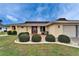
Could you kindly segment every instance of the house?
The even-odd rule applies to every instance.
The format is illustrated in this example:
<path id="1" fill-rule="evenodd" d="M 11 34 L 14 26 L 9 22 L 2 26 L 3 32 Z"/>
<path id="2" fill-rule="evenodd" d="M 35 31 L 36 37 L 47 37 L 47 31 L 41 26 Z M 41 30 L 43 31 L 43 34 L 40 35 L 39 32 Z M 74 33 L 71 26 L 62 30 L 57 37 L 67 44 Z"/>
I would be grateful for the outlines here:
<path id="1" fill-rule="evenodd" d="M 70 37 L 79 37 L 79 20 L 67 20 L 64 18 L 60 18 L 56 21 L 51 22 L 47 21 L 28 21 L 24 23 L 16 24 L 11 24 L 10 27 L 9 26 L 7 30 L 9 31 L 10 30 L 16 30 L 18 33 L 23 32 L 29 32 L 31 34 L 35 34 L 35 33 L 39 34 L 43 34 L 41 33 L 44 32 L 48 31 L 50 33 L 48 34 L 52 34 L 57 37 L 58 37 L 58 35 L 62 34 L 66 35 Z"/>
<path id="2" fill-rule="evenodd" d="M 2 24 L 0 24 L 0 32 L 7 30 L 6 29 L 6 27 Z"/>

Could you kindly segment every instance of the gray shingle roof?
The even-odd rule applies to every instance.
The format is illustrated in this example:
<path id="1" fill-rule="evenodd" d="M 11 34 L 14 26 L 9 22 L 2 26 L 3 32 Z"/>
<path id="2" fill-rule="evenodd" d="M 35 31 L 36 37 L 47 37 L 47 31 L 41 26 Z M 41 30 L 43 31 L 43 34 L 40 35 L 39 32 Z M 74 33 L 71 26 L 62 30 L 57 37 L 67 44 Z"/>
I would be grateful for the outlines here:
<path id="1" fill-rule="evenodd" d="M 66 21 L 52 21 L 54 22 L 45 21 L 47 22 L 43 21 L 45 22 L 41 21 L 28 21 L 24 23 L 14 24 L 9 24 L 11 25 L 24 26 L 46 26 L 52 24 L 74 24 L 72 23 L 77 24 L 79 24 L 79 20 L 68 20 Z"/>

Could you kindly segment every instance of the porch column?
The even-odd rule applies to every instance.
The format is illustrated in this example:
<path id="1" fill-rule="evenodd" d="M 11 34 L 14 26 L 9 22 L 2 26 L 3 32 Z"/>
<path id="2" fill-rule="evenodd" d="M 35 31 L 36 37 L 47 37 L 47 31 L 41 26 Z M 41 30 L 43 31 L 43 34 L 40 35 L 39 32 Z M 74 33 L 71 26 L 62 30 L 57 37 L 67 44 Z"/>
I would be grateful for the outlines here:
<path id="1" fill-rule="evenodd" d="M 38 34 L 41 34 L 40 30 L 40 26 L 37 27 Z"/>

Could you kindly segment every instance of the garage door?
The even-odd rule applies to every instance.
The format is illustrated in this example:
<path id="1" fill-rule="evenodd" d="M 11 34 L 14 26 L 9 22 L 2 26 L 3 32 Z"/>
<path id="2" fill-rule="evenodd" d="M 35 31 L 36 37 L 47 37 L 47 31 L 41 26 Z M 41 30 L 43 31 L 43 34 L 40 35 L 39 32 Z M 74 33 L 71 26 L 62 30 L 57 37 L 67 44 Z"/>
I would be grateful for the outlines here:
<path id="1" fill-rule="evenodd" d="M 63 33 L 64 31 L 64 34 L 70 37 L 76 37 L 76 27 L 74 26 L 64 26 Z"/>
<path id="2" fill-rule="evenodd" d="M 79 24 L 78 26 L 78 32 L 77 33 L 79 38 Z"/>

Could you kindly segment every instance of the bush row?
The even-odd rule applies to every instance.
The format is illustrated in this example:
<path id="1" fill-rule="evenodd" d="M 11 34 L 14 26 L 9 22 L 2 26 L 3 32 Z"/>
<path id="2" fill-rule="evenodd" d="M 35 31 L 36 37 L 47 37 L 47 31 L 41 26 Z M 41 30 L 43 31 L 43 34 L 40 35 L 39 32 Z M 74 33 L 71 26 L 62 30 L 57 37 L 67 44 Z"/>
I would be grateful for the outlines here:
<path id="1" fill-rule="evenodd" d="M 17 31 L 7 31 L 7 34 L 10 35 L 17 35 Z"/>
<path id="2" fill-rule="evenodd" d="M 18 36 L 20 42 L 28 42 L 30 39 L 29 33 L 27 32 L 22 32 L 24 33 L 20 33 Z M 68 36 L 64 35 L 59 35 L 58 37 L 58 41 L 64 43 L 70 43 L 70 38 Z M 46 34 L 45 40 L 48 42 L 55 42 L 56 40 L 55 36 L 54 36 L 50 34 L 48 34 L 47 36 Z M 34 34 L 32 37 L 32 42 L 41 42 L 41 38 L 42 39 L 40 35 L 38 34 Z"/>

